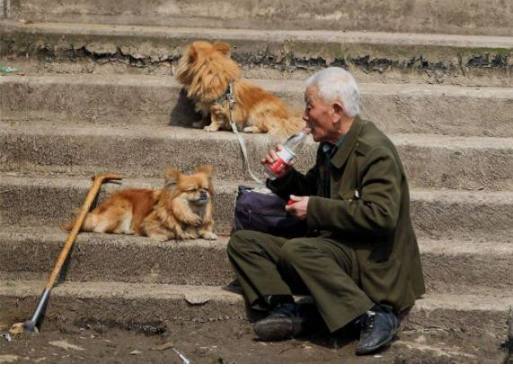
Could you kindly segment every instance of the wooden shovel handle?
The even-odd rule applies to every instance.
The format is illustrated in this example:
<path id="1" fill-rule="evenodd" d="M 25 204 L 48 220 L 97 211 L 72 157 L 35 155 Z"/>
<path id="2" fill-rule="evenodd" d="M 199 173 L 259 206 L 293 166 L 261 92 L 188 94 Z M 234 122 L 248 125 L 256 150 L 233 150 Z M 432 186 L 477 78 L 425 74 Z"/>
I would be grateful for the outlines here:
<path id="1" fill-rule="evenodd" d="M 102 183 L 112 180 L 120 180 L 123 178 L 118 175 L 110 173 L 102 174 L 92 177 L 93 181 L 92 185 L 85 199 L 75 222 L 71 230 L 55 264 L 52 272 L 49 277 L 46 288 L 51 289 L 60 273 L 63 265 L 76 238 L 89 211 L 101 187 Z"/>

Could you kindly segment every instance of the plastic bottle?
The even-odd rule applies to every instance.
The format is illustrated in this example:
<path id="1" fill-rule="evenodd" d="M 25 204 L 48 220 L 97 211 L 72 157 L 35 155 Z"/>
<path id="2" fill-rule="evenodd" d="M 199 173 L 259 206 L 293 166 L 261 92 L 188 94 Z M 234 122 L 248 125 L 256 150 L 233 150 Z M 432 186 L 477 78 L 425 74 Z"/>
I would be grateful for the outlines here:
<path id="1" fill-rule="evenodd" d="M 283 175 L 291 164 L 292 160 L 296 157 L 296 153 L 297 149 L 301 146 L 310 132 L 310 129 L 305 129 L 291 136 L 287 139 L 283 145 L 283 149 L 277 152 L 278 159 L 271 164 L 266 165 L 266 174 L 269 179 L 273 180 Z"/>

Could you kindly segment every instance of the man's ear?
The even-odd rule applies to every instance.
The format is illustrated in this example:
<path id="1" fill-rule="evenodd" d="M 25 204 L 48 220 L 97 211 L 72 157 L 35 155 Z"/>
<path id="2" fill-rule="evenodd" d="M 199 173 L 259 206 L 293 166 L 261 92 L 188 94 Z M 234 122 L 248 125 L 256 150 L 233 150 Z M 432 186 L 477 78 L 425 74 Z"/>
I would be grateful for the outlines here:
<path id="1" fill-rule="evenodd" d="M 170 168 L 166 170 L 165 179 L 165 183 L 164 185 L 166 189 L 173 189 L 176 185 L 179 179 L 181 174 L 179 170 L 175 168 Z"/>
<path id="2" fill-rule="evenodd" d="M 344 107 L 341 102 L 337 101 L 334 101 L 331 106 L 333 110 L 334 118 L 335 121 L 339 121 L 344 115 L 345 117 L 345 111 Z"/>

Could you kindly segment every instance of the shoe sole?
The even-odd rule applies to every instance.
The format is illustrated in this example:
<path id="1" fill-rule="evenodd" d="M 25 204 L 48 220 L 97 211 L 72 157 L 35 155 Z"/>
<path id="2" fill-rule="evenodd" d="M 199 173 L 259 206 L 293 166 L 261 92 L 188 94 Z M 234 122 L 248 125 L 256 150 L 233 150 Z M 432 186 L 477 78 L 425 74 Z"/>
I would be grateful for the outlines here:
<path id="1" fill-rule="evenodd" d="M 387 339 L 386 339 L 381 343 L 371 349 L 361 350 L 356 349 L 356 350 L 355 354 L 359 356 L 364 355 L 371 354 L 386 346 L 391 343 L 391 342 L 396 335 L 398 331 L 398 328 L 396 328 Z"/>
<path id="2" fill-rule="evenodd" d="M 258 322 L 254 325 L 254 330 L 259 339 L 263 341 L 276 341 L 289 339 L 295 336 L 293 324 L 290 320 L 282 319 L 284 320 L 265 320 L 265 319 Z"/>

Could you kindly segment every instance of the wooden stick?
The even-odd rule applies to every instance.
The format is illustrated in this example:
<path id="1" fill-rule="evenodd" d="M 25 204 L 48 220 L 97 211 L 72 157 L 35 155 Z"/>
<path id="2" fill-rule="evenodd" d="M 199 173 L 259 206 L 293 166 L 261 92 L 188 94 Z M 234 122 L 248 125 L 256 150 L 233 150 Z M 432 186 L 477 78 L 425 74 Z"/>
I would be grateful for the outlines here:
<path id="1" fill-rule="evenodd" d="M 100 189 L 103 182 L 111 180 L 121 180 L 122 178 L 118 175 L 107 173 L 109 174 L 104 174 L 93 177 L 93 183 L 86 197 L 75 222 L 69 234 L 62 250 L 55 264 L 52 272 L 49 277 L 46 287 L 48 289 L 52 288 L 59 275 L 63 265 L 76 238 L 91 207 Z"/>
<path id="2" fill-rule="evenodd" d="M 108 173 L 93 177 L 93 183 L 89 191 L 72 228 L 50 275 L 46 286 L 39 300 L 35 311 L 31 319 L 26 321 L 22 325 L 24 330 L 32 332 L 38 332 L 37 325 L 49 299 L 51 290 L 61 271 L 63 265 L 67 257 L 89 211 L 100 189 L 103 182 L 111 180 L 121 180 L 122 178 L 115 174 Z M 12 326 L 14 327 L 19 327 L 19 323 Z"/>

